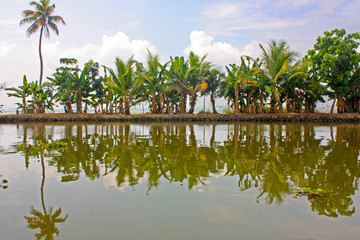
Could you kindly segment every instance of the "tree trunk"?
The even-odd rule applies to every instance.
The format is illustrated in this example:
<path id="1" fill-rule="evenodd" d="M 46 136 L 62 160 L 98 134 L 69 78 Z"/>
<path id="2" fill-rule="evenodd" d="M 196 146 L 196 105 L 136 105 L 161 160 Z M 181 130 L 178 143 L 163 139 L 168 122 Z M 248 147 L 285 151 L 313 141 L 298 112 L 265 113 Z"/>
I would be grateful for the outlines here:
<path id="1" fill-rule="evenodd" d="M 43 61 L 41 49 L 42 43 L 43 27 L 42 25 L 40 32 L 39 45 L 39 50 L 40 66 L 40 71 L 39 86 L 40 87 L 42 86 L 43 70 Z"/>
<path id="2" fill-rule="evenodd" d="M 289 94 L 287 92 L 286 94 L 286 109 L 288 113 L 292 112 L 291 106 L 289 98 Z"/>
<path id="3" fill-rule="evenodd" d="M 87 113 L 88 107 L 88 103 L 86 98 L 85 102 L 84 113 Z"/>
<path id="4" fill-rule="evenodd" d="M 239 113 L 239 91 L 237 90 L 235 90 L 235 94 L 234 107 L 234 113 Z"/>
<path id="5" fill-rule="evenodd" d="M 124 114 L 124 110 L 123 103 L 120 103 L 119 106 L 119 112 L 120 114 Z"/>
<path id="6" fill-rule="evenodd" d="M 251 113 L 251 105 L 250 100 L 251 102 L 250 94 L 251 93 L 247 92 L 246 107 L 246 113 Z"/>
<path id="7" fill-rule="evenodd" d="M 275 98 L 273 94 L 271 94 L 270 107 L 269 113 L 274 113 L 275 111 L 275 105 L 276 103 L 274 98 Z"/>
<path id="8" fill-rule="evenodd" d="M 77 108 L 77 113 L 82 113 L 82 96 L 80 93 L 79 96 L 76 102 Z"/>
<path id="9" fill-rule="evenodd" d="M 159 98 L 160 104 L 160 111 L 158 112 L 163 113 L 164 111 L 164 101 L 165 103 L 164 98 L 164 94 L 165 93 L 161 92 L 159 97 L 160 99 Z"/>
<path id="10" fill-rule="evenodd" d="M 197 96 L 196 92 L 193 92 L 191 96 L 190 102 L 190 106 L 189 113 L 191 113 L 191 115 L 194 111 L 195 106 L 196 104 Z"/>
<path id="11" fill-rule="evenodd" d="M 261 93 L 260 98 L 260 104 L 259 113 L 263 113 L 263 106 L 264 108 L 263 99 L 264 97 Z"/>
<path id="12" fill-rule="evenodd" d="M 278 107 L 280 113 L 283 113 L 283 108 L 282 103 L 280 100 L 278 104 L 279 105 L 279 109 Z"/>
<path id="13" fill-rule="evenodd" d="M 66 101 L 67 109 L 68 113 L 73 113 L 72 104 L 71 103 L 71 99 L 70 101 L 71 96 L 69 94 L 69 98 L 67 102 Z"/>
<path id="14" fill-rule="evenodd" d="M 125 113 L 126 115 L 130 115 L 130 107 L 126 94 L 124 97 L 124 103 Z"/>
<path id="15" fill-rule="evenodd" d="M 181 93 L 181 100 L 180 113 L 186 113 L 186 99 L 187 95 L 183 93 Z"/>
<path id="16" fill-rule="evenodd" d="M 334 107 L 336 102 L 337 96 L 336 94 L 331 107 L 330 113 L 333 113 Z"/>
<path id="17" fill-rule="evenodd" d="M 210 100 L 212 105 L 212 109 L 214 114 L 217 113 L 215 105 L 215 99 L 212 93 L 210 95 Z"/>
<path id="18" fill-rule="evenodd" d="M 152 113 L 157 113 L 157 109 L 156 98 L 156 94 L 155 91 L 152 95 Z"/>
<path id="19" fill-rule="evenodd" d="M 168 112 L 169 114 L 173 114 L 174 112 L 174 107 L 173 103 L 171 103 L 169 104 L 169 108 Z"/>
<path id="20" fill-rule="evenodd" d="M 24 110 L 24 114 L 27 114 L 28 113 L 27 109 L 28 111 L 27 106 L 26 97 L 23 97 L 23 102 Z"/>

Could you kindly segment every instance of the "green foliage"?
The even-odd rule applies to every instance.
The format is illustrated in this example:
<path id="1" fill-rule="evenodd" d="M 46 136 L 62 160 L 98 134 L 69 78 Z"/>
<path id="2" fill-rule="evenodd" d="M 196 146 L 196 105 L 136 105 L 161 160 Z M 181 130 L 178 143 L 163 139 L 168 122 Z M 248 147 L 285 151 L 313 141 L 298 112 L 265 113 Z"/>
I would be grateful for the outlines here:
<path id="1" fill-rule="evenodd" d="M 33 82 L 28 82 L 25 74 L 23 80 L 23 85 L 16 88 L 8 88 L 4 89 L 11 92 L 6 94 L 10 97 L 16 97 L 22 99 L 22 103 L 17 103 L 19 110 L 26 114 L 29 113 L 43 113 L 47 110 L 53 110 L 53 91 L 52 86 L 48 83 L 46 83 L 41 86 L 39 86 L 37 81 Z M 30 100 L 26 99 L 31 96 Z"/>
<path id="2" fill-rule="evenodd" d="M 89 106 L 94 108 L 95 112 L 130 114 L 130 107 L 142 102 L 148 102 L 152 113 L 186 113 L 189 104 L 188 112 L 193 114 L 199 93 L 203 96 L 209 96 L 212 106 L 213 113 L 216 113 L 215 102 L 216 98 L 225 97 L 230 107 L 237 113 L 244 112 L 248 113 L 279 112 L 284 112 L 283 105 L 287 106 L 285 112 L 308 113 L 314 113 L 317 102 L 325 102 L 325 96 L 335 99 L 338 104 L 338 112 L 360 112 L 360 56 L 357 50 L 360 43 L 360 33 L 346 34 L 345 30 L 336 29 L 330 32 L 325 32 L 323 37 L 318 37 L 317 42 L 304 58 L 300 59 L 298 53 L 291 50 L 286 41 L 269 41 L 267 48 L 260 44 L 262 54 L 260 58 L 253 58 L 249 56 L 241 56 L 239 64 L 229 64 L 226 68 L 226 74 L 215 68 L 212 63 L 206 61 L 207 55 L 200 57 L 191 51 L 187 60 L 184 56 L 170 57 L 170 61 L 162 65 L 158 56 L 148 51 L 147 61 L 143 64 L 131 58 L 126 62 L 118 58 L 115 59 L 115 69 L 102 66 L 104 70 L 102 77 L 99 63 L 90 60 L 80 69 L 76 58 L 61 58 L 59 67 L 46 84 L 37 88 L 34 84 L 39 82 L 28 82 L 25 75 L 23 81 L 23 85 L 17 88 L 8 88 L 9 96 L 20 98 L 18 109 L 25 113 L 40 113 L 53 109 L 54 101 L 63 105 L 66 113 L 72 113 L 76 103 L 77 113 L 87 112 Z M 266 106 L 270 107 L 267 112 Z"/>
<path id="3" fill-rule="evenodd" d="M 359 67 L 360 60 L 360 56 L 357 50 L 360 44 L 360 33 L 354 33 L 346 34 L 345 29 L 335 29 L 329 32 L 325 31 L 323 36 L 318 37 L 313 49 L 308 51 L 309 58 L 313 64 L 311 70 L 312 74 L 317 75 L 323 82 L 327 84 L 328 89 L 331 90 L 328 94 L 329 97 L 338 100 L 338 112 L 350 112 L 350 101 L 353 108 L 355 107 L 357 112 L 359 110 L 358 103 L 352 101 L 359 101 L 357 100 L 359 89 L 358 84 L 353 84 L 359 81 L 357 77 L 353 77 Z"/>

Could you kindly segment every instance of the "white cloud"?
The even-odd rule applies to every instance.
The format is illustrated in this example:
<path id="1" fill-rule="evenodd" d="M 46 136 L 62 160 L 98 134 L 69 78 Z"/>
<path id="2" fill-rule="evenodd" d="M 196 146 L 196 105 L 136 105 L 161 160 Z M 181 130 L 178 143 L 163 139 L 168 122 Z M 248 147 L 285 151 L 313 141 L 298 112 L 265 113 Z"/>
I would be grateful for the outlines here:
<path id="1" fill-rule="evenodd" d="M 2 42 L 0 42 L 0 57 L 4 57 L 10 54 L 15 47 L 17 45 L 15 44 L 16 43 L 10 44 L 4 41 Z"/>
<path id="2" fill-rule="evenodd" d="M 111 36 L 104 35 L 100 44 L 89 43 L 79 48 L 64 48 L 60 42 L 56 42 L 47 44 L 44 44 L 44 55 L 47 57 L 48 61 L 52 61 L 51 65 L 57 65 L 60 58 L 65 57 L 70 57 L 77 58 L 80 62 L 84 63 L 90 59 L 97 61 L 101 64 L 111 67 L 116 57 L 126 60 L 132 56 L 139 61 L 143 61 L 146 59 L 147 49 L 154 53 L 157 53 L 157 49 L 147 40 L 131 40 L 129 36 L 122 32 L 117 32 L 115 35 Z"/>
<path id="3" fill-rule="evenodd" d="M 190 35 L 190 44 L 184 51 L 185 54 L 187 54 L 191 51 L 201 56 L 208 54 L 207 60 L 222 67 L 231 63 L 239 63 L 240 57 L 244 55 L 248 55 L 254 57 L 259 56 L 260 52 L 259 45 L 257 41 L 253 41 L 241 48 L 237 48 L 229 43 L 225 42 L 215 42 L 213 38 L 203 31 L 193 31 Z"/>

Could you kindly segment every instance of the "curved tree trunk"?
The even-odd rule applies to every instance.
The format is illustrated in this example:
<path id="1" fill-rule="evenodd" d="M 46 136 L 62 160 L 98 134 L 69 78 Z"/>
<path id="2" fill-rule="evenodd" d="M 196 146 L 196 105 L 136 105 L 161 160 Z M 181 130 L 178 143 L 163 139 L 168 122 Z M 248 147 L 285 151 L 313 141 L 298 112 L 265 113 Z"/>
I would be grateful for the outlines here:
<path id="1" fill-rule="evenodd" d="M 196 106 L 197 95 L 195 91 L 194 93 L 192 93 L 190 101 L 190 106 L 189 113 L 193 114 L 192 113 L 194 112 L 195 104 Z"/>
<path id="2" fill-rule="evenodd" d="M 331 107 L 330 113 L 333 113 L 334 107 L 337 99 L 337 95 L 336 94 Z"/>
<path id="3" fill-rule="evenodd" d="M 43 61 L 41 49 L 42 43 L 43 28 L 42 26 L 40 31 L 39 46 L 39 50 L 40 66 L 40 75 L 39 82 L 39 86 L 40 88 L 42 84 L 43 70 Z"/>

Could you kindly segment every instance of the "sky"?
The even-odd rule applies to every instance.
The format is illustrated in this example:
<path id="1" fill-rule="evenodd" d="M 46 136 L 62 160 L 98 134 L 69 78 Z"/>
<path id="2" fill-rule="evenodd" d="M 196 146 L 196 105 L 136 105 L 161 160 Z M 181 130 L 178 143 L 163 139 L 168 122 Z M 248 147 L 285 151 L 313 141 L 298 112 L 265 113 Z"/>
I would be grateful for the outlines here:
<path id="1" fill-rule="evenodd" d="M 259 0 L 255 1 L 241 0 L 133 0 L 51 0 L 56 6 L 55 15 L 61 15 L 66 22 L 66 26 L 59 25 L 59 37 L 51 31 L 49 39 L 43 40 L 44 74 L 49 77 L 59 65 L 59 59 L 65 57 L 78 58 L 80 67 L 90 59 L 112 68 L 116 56 L 126 60 L 132 56 L 139 61 L 144 61 L 147 53 L 146 49 L 158 54 L 163 62 L 168 61 L 170 56 L 187 56 L 191 50 L 200 55 L 208 54 L 207 60 L 223 68 L 226 64 L 239 63 L 241 55 L 249 55 L 255 58 L 261 55 L 259 44 L 266 45 L 269 40 L 286 40 L 290 46 L 291 50 L 299 52 L 302 56 L 313 47 L 317 37 L 336 28 L 345 28 L 348 33 L 360 31 L 360 0 Z M 30 0 L 0 0 L 0 83 L 6 82 L 9 87 L 21 86 L 23 75 L 27 75 L 28 81 L 34 81 L 39 79 L 39 61 L 38 50 L 39 32 L 27 37 L 26 30 L 29 25 L 19 26 L 23 10 L 31 9 Z M 0 94 L 0 103 L 7 108 L 15 107 L 16 98 L 9 98 L 3 90 Z"/>

